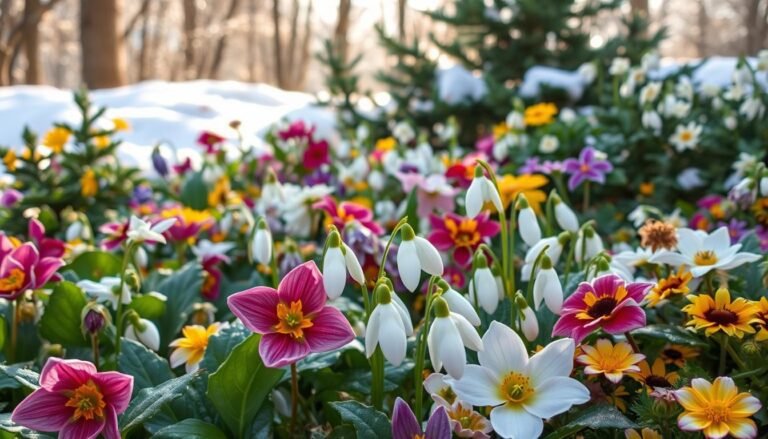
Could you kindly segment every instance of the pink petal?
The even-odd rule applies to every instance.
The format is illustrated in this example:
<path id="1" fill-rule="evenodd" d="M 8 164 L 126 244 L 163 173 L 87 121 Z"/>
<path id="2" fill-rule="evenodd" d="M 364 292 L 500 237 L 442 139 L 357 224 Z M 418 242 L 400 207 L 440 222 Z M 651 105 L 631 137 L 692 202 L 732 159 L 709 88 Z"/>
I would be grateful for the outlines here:
<path id="1" fill-rule="evenodd" d="M 445 231 L 444 222 L 444 220 L 440 217 L 434 214 L 433 214 L 429 216 L 429 218 L 430 224 L 433 231 L 435 231 L 440 230 Z"/>
<path id="2" fill-rule="evenodd" d="M 8 256 L 19 263 L 23 267 L 24 271 L 28 271 L 37 263 L 39 258 L 39 254 L 37 248 L 32 244 L 27 242 L 23 244 L 17 248 Z"/>
<path id="3" fill-rule="evenodd" d="M 78 360 L 66 360 L 54 357 L 50 357 L 42 369 L 40 376 L 40 386 L 45 389 L 52 391 L 68 390 L 76 388 L 80 386 L 97 373 L 95 366 L 89 362 Z"/>
<path id="4" fill-rule="evenodd" d="M 104 396 L 105 401 L 114 409 L 116 413 L 121 413 L 126 410 L 130 401 L 132 392 L 134 379 L 132 376 L 117 372 L 103 372 L 98 374 L 93 378 Z"/>
<path id="5" fill-rule="evenodd" d="M 88 421 L 81 418 L 78 422 L 68 423 L 59 433 L 59 437 L 69 439 L 96 439 L 105 427 L 105 419 Z"/>
<path id="6" fill-rule="evenodd" d="M 431 234 L 428 236 L 428 240 L 439 250 L 444 251 L 448 250 L 453 247 L 454 244 L 448 232 L 443 230 L 433 230 Z"/>
<path id="7" fill-rule="evenodd" d="M 595 292 L 598 297 L 603 296 L 613 296 L 618 286 L 619 285 L 625 283 L 618 276 L 611 274 L 607 274 L 596 279 L 592 282 L 593 288 Z"/>
<path id="8" fill-rule="evenodd" d="M 553 328 L 552 336 L 570 336 L 574 330 L 575 330 L 583 325 L 580 320 L 576 318 L 574 314 L 563 314 L 558 320 Z"/>
<path id="9" fill-rule="evenodd" d="M 626 306 L 614 311 L 613 315 L 608 320 L 604 321 L 602 326 L 605 331 L 612 334 L 620 334 L 638 328 L 645 326 L 646 322 L 646 315 L 642 308 L 638 306 Z"/>
<path id="10" fill-rule="evenodd" d="M 61 268 L 64 264 L 63 260 L 56 258 L 42 258 L 35 268 L 36 287 L 39 287 L 47 283 L 60 267 Z"/>
<path id="11" fill-rule="evenodd" d="M 627 291 L 629 296 L 636 302 L 640 303 L 644 299 L 647 292 L 654 284 L 648 283 L 631 283 L 627 285 Z"/>
<path id="12" fill-rule="evenodd" d="M 255 287 L 229 296 L 227 300 L 228 306 L 235 316 L 239 318 L 248 329 L 257 333 L 266 334 L 272 332 L 274 327 L 278 322 L 277 313 L 277 306 L 279 302 L 279 296 L 276 290 L 266 287 Z"/>
<path id="13" fill-rule="evenodd" d="M 67 396 L 40 388 L 33 392 L 16 407 L 11 416 L 11 420 L 16 423 L 31 429 L 49 432 L 54 431 L 58 431 L 68 422 L 73 410 L 64 406 L 68 400 Z"/>
<path id="14" fill-rule="evenodd" d="M 290 335 L 277 333 L 271 333 L 263 336 L 260 342 L 259 351 L 262 360 L 267 367 L 278 368 L 297 362 L 307 356 L 311 351 L 308 343 L 295 340 Z"/>
<path id="15" fill-rule="evenodd" d="M 37 219 L 34 218 L 29 221 L 28 226 L 28 233 L 30 237 L 33 241 L 39 242 L 45 235 L 45 228 L 43 224 Z"/>
<path id="16" fill-rule="evenodd" d="M 102 433 L 106 439 L 122 439 L 119 431 L 118 424 L 117 414 L 114 408 L 109 405 L 106 409 L 106 414 L 105 425 Z"/>
<path id="17" fill-rule="evenodd" d="M 322 275 L 313 261 L 309 261 L 302 264 L 290 271 L 281 281 L 278 287 L 278 295 L 280 300 L 288 304 L 294 301 L 302 300 L 302 310 L 304 314 L 310 314 L 319 311 L 325 305 L 326 299 L 326 295 L 322 280 Z"/>
<path id="18" fill-rule="evenodd" d="M 496 235 L 500 232 L 501 228 L 499 223 L 494 221 L 481 221 L 478 225 L 478 230 L 483 238 L 487 238 L 488 237 L 492 237 Z"/>
<path id="19" fill-rule="evenodd" d="M 467 247 L 457 247 L 454 251 L 453 256 L 456 263 L 465 268 L 470 263 L 472 256 L 472 251 Z"/>
<path id="20" fill-rule="evenodd" d="M 336 308 L 329 306 L 325 306 L 320 312 L 312 317 L 313 326 L 304 330 L 305 338 L 312 352 L 325 352 L 337 349 L 345 345 L 354 339 L 355 335 L 349 323 L 342 313 Z"/>
<path id="21" fill-rule="evenodd" d="M 592 285 L 586 282 L 581 282 L 578 286 L 575 292 L 566 298 L 563 304 L 563 312 L 569 309 L 578 310 L 583 309 L 584 305 L 584 298 L 588 292 L 594 292 Z"/>

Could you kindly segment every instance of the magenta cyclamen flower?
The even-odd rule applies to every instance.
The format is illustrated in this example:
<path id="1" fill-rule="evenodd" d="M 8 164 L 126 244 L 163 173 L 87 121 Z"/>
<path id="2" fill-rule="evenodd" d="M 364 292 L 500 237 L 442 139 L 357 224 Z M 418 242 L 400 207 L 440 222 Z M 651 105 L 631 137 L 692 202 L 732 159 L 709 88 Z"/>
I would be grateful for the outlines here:
<path id="1" fill-rule="evenodd" d="M 36 390 L 20 403 L 12 413 L 11 420 L 18 424 L 31 429 L 48 432 L 58 432 L 60 438 L 85 439 L 95 438 L 102 433 L 106 439 L 120 439 L 117 416 L 125 411 L 130 401 L 133 387 L 133 377 L 119 372 L 98 372 L 93 363 L 77 360 L 65 360 L 53 357 L 48 359 L 40 375 L 40 388 Z"/>
<path id="2" fill-rule="evenodd" d="M 646 321 L 645 313 L 639 304 L 652 284 L 646 283 L 627 283 L 617 275 L 608 274 L 595 279 L 591 282 L 582 282 L 574 293 L 565 300 L 560 317 L 553 329 L 553 336 L 566 336 L 574 339 L 577 344 L 592 332 L 600 328 L 611 334 L 620 334 L 644 326 Z"/>
<path id="3" fill-rule="evenodd" d="M 596 158 L 596 151 L 592 146 L 583 148 L 578 159 L 569 158 L 563 162 L 565 172 L 571 175 L 568 182 L 569 189 L 573 190 L 586 180 L 602 184 L 605 180 L 605 175 L 613 170 L 613 166 L 609 161 Z"/>
<path id="4" fill-rule="evenodd" d="M 432 413 L 427 423 L 426 430 L 423 431 L 420 423 L 411 409 L 405 401 L 398 397 L 396 400 L 392 417 L 392 439 L 412 439 L 416 438 L 433 439 L 450 439 L 452 436 L 452 431 L 449 419 L 447 415 L 444 407 L 440 406 Z"/>
<path id="5" fill-rule="evenodd" d="M 66 248 L 65 243 L 62 241 L 54 238 L 50 238 L 45 235 L 46 231 L 44 225 L 39 220 L 32 218 L 28 224 L 28 233 L 30 238 L 39 250 L 40 256 L 42 258 L 50 257 L 59 258 L 64 255 Z"/>
<path id="6" fill-rule="evenodd" d="M 27 290 L 40 288 L 53 277 L 58 269 L 64 265 L 64 261 L 56 257 L 41 257 L 38 250 L 33 244 L 28 242 L 16 247 L 6 235 L 0 233 L 0 298 L 13 300 L 17 298 Z"/>
<path id="7" fill-rule="evenodd" d="M 473 254 L 480 244 L 485 243 L 492 237 L 499 233 L 500 229 L 499 223 L 489 219 L 490 213 L 484 212 L 473 218 L 462 217 L 453 213 L 446 213 L 442 218 L 431 214 L 430 219 L 432 230 L 427 239 L 439 250 L 444 252 L 451 251 L 454 259 L 460 266 L 465 267 L 470 263 Z"/>
<path id="8" fill-rule="evenodd" d="M 259 286 L 234 294 L 228 298 L 228 306 L 247 328 L 263 335 L 258 350 L 266 367 L 282 367 L 299 361 L 311 353 L 326 352 L 342 347 L 355 337 L 350 325 L 344 316 L 338 309 L 326 305 L 326 295 L 321 274 L 314 262 L 310 261 L 296 267 L 283 278 L 277 289 Z"/>

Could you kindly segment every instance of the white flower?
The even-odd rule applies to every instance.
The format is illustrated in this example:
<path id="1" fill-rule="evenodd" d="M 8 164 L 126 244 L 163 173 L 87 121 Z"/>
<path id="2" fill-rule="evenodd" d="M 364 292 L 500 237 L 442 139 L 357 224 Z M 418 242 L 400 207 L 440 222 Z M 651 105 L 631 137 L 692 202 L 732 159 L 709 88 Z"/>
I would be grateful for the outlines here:
<path id="1" fill-rule="evenodd" d="M 746 252 L 738 253 L 742 246 L 741 244 L 730 245 L 730 236 L 727 227 L 723 226 L 709 234 L 703 231 L 695 231 L 688 228 L 678 229 L 678 253 L 667 250 L 660 251 L 649 260 L 653 263 L 662 263 L 678 267 L 682 265 L 689 267 L 691 274 L 696 278 L 703 276 L 712 270 L 728 270 L 744 264 L 754 262 L 761 259 L 760 255 Z"/>
<path id="2" fill-rule="evenodd" d="M 587 227 L 585 231 L 579 233 L 578 237 L 575 244 L 575 250 L 574 254 L 576 262 L 580 262 L 583 260 L 589 260 L 593 258 L 603 251 L 604 247 L 601 237 L 590 227 Z"/>
<path id="3" fill-rule="evenodd" d="M 437 405 L 448 407 L 453 403 L 456 397 L 450 385 L 447 381 L 447 376 L 441 373 L 435 372 L 431 374 L 424 380 L 423 385 L 425 389 L 430 395 Z"/>
<path id="4" fill-rule="evenodd" d="M 566 108 L 561 109 L 560 113 L 558 116 L 561 121 L 567 124 L 571 124 L 573 122 L 577 119 L 577 113 L 572 109 L 568 107 L 564 107 Z"/>
<path id="5" fill-rule="evenodd" d="M 466 194 L 465 205 L 468 217 L 475 218 L 482 210 L 486 202 L 492 202 L 497 211 L 501 211 L 503 207 L 498 190 L 492 182 L 482 174 L 482 168 L 477 166 L 475 175 Z"/>
<path id="6" fill-rule="evenodd" d="M 641 121 L 643 127 L 653 132 L 657 135 L 660 134 L 663 124 L 662 120 L 658 113 L 652 110 L 642 112 Z"/>
<path id="7" fill-rule="evenodd" d="M 236 247 L 235 243 L 229 242 L 224 242 L 214 243 L 206 239 L 203 239 L 194 246 L 192 248 L 192 252 L 201 260 L 211 257 L 218 256 L 222 256 L 226 258 L 226 253 Z"/>
<path id="8" fill-rule="evenodd" d="M 544 135 L 541 139 L 539 145 L 539 152 L 546 154 L 553 153 L 558 150 L 560 145 L 559 140 L 556 136 L 552 135 Z"/>
<path id="9" fill-rule="evenodd" d="M 731 165 L 734 171 L 740 175 L 743 175 L 747 173 L 749 169 L 756 165 L 758 162 L 758 158 L 754 155 L 745 152 L 741 152 L 738 159 Z"/>
<path id="10" fill-rule="evenodd" d="M 101 278 L 98 283 L 90 280 L 84 280 L 78 281 L 76 285 L 79 287 L 88 295 L 95 298 L 99 302 L 106 302 L 110 303 L 112 308 L 116 310 L 118 307 L 118 298 L 125 304 L 130 304 L 132 300 L 130 289 L 124 281 L 122 294 L 118 297 L 117 290 L 120 284 L 120 278 L 108 276 Z"/>
<path id="11" fill-rule="evenodd" d="M 701 93 L 704 97 L 713 98 L 720 94 L 721 88 L 717 83 L 708 82 L 701 84 L 700 89 Z"/>
<path id="12" fill-rule="evenodd" d="M 269 265 L 272 259 L 273 245 L 273 240 L 271 232 L 267 226 L 265 221 L 262 218 L 258 223 L 252 239 L 251 248 L 251 252 L 253 259 L 262 264 Z"/>
<path id="13" fill-rule="evenodd" d="M 611 65 L 609 69 L 609 73 L 614 76 L 618 75 L 622 75 L 628 72 L 630 65 L 630 59 L 623 57 L 618 57 L 613 59 Z"/>
<path id="14" fill-rule="evenodd" d="M 548 256 L 544 256 L 540 264 L 541 268 L 536 275 L 533 290 L 533 305 L 538 311 L 543 301 L 546 305 L 554 314 L 559 315 L 561 311 L 563 302 L 563 289 L 559 278 Z"/>
<path id="15" fill-rule="evenodd" d="M 566 231 L 575 232 L 579 230 L 579 224 L 576 215 L 570 207 L 558 197 L 553 199 L 554 207 L 554 212 L 556 221 L 561 228 Z"/>
<path id="16" fill-rule="evenodd" d="M 346 285 L 347 275 L 348 272 L 353 279 L 360 284 L 365 283 L 364 274 L 357 258 L 352 251 L 346 244 L 342 243 L 338 232 L 333 232 L 329 238 L 332 241 L 327 250 L 323 259 L 322 270 L 324 287 L 328 298 L 332 300 L 341 296 Z"/>
<path id="17" fill-rule="evenodd" d="M 583 80 L 587 84 L 591 84 L 596 79 L 597 75 L 597 69 L 594 63 L 584 63 L 579 67 L 577 71 L 579 75 Z"/>
<path id="18" fill-rule="evenodd" d="M 573 405 L 587 402 L 591 398 L 588 389 L 576 380 L 569 377 L 572 369 L 575 346 L 573 340 L 568 338 L 555 341 L 529 359 L 525 346 L 519 336 L 509 328 L 494 320 L 483 338 L 484 350 L 478 353 L 479 365 L 467 365 L 463 377 L 459 380 L 448 379 L 459 399 L 476 406 L 495 406 L 490 415 L 492 426 L 498 435 L 505 438 L 526 439 L 539 437 L 543 430 L 543 419 L 548 419 L 566 411 Z"/>
<path id="19" fill-rule="evenodd" d="M 392 294 L 386 286 L 381 285 L 377 290 L 379 294 L 379 303 L 372 312 L 366 328 L 365 339 L 366 355 L 369 359 L 374 353 L 377 346 L 381 348 L 383 355 L 392 365 L 397 366 L 401 364 L 405 357 L 406 353 L 408 330 L 412 333 L 412 326 L 410 326 L 410 317 L 403 314 L 402 310 L 392 299 L 397 296 Z M 408 325 L 404 324 L 407 319 Z"/>
<path id="20" fill-rule="evenodd" d="M 685 125 L 678 125 L 676 128 L 675 133 L 671 136 L 669 140 L 675 147 L 678 152 L 682 152 L 688 149 L 693 149 L 697 146 L 703 127 L 692 121 Z"/>
<path id="21" fill-rule="evenodd" d="M 481 308 L 488 314 L 493 314 L 497 309 L 499 301 L 499 294 L 496 282 L 493 274 L 486 261 L 484 265 L 481 261 L 477 268 L 469 285 L 469 296 L 471 304 L 478 303 Z M 484 259 L 483 255 L 480 259 Z"/>
<path id="22" fill-rule="evenodd" d="M 761 71 L 768 71 L 768 50 L 765 50 L 765 49 L 758 52 L 758 60 L 757 69 Z"/>
<path id="23" fill-rule="evenodd" d="M 539 327 L 535 312 L 533 310 L 530 306 L 527 306 L 522 309 L 522 322 L 521 329 L 524 335 L 527 340 L 531 341 L 535 340 L 538 336 L 539 332 Z"/>
<path id="24" fill-rule="evenodd" d="M 76 220 L 69 225 L 65 233 L 65 238 L 67 242 L 71 242 L 79 240 L 88 240 L 91 236 L 90 229 L 83 224 L 83 222 Z"/>
<path id="25" fill-rule="evenodd" d="M 543 249 L 547 247 L 546 255 L 548 256 L 554 265 L 556 265 L 562 253 L 563 245 L 557 236 L 553 236 L 541 240 L 535 245 L 530 248 L 526 254 L 521 272 L 522 281 L 528 281 L 531 277 L 534 262 Z"/>
<path id="26" fill-rule="evenodd" d="M 377 191 L 381 191 L 384 187 L 386 181 L 386 177 L 383 172 L 378 169 L 373 169 L 369 174 L 367 180 L 372 190 Z"/>
<path id="27" fill-rule="evenodd" d="M 413 292 L 418 286 L 422 269 L 426 273 L 435 276 L 441 276 L 443 273 L 443 263 L 440 255 L 436 248 L 426 239 L 416 236 L 410 226 L 405 225 L 402 230 L 403 239 L 397 251 L 397 262 L 398 272 L 404 284 L 409 291 Z"/>
<path id="28" fill-rule="evenodd" d="M 466 355 L 465 346 L 475 351 L 482 351 L 483 345 L 479 335 L 469 322 L 461 315 L 450 311 L 446 301 L 439 297 L 434 300 L 435 318 L 430 328 L 427 339 L 429 354 L 434 370 L 439 372 L 444 367 L 450 376 L 457 379 L 462 377 L 466 363 Z"/>
<path id="29" fill-rule="evenodd" d="M 412 127 L 406 122 L 400 122 L 395 125 L 392 132 L 393 136 L 397 139 L 399 143 L 404 145 L 409 143 L 416 138 L 416 134 Z"/>
<path id="30" fill-rule="evenodd" d="M 141 343 L 151 350 L 156 351 L 159 349 L 160 341 L 159 331 L 155 324 L 149 320 L 140 317 L 138 328 L 136 328 L 131 322 L 125 329 L 124 337 Z"/>
<path id="31" fill-rule="evenodd" d="M 642 56 L 641 63 L 643 70 L 654 70 L 659 68 L 660 62 L 660 56 L 658 50 L 652 50 L 647 52 Z"/>
<path id="32" fill-rule="evenodd" d="M 678 100 L 672 95 L 667 95 L 664 100 L 659 106 L 661 112 L 667 117 L 675 117 L 679 119 L 686 117 L 689 113 L 691 108 L 691 104 L 683 100 Z"/>
<path id="33" fill-rule="evenodd" d="M 738 121 L 736 117 L 732 115 L 728 115 L 723 119 L 723 123 L 726 128 L 730 130 L 735 130 L 738 124 Z"/>
<path id="34" fill-rule="evenodd" d="M 463 295 L 449 286 L 443 279 L 438 284 L 443 290 L 441 297 L 447 302 L 450 309 L 451 310 L 461 315 L 474 326 L 480 326 L 481 320 L 471 302 Z"/>
<path id="35" fill-rule="evenodd" d="M 518 215 L 518 225 L 520 234 L 524 242 L 530 246 L 533 246 L 541 240 L 541 230 L 534 211 L 525 201 L 525 207 L 521 208 Z"/>
<path id="36" fill-rule="evenodd" d="M 768 176 L 764 176 L 760 178 L 759 187 L 760 195 L 764 197 L 768 197 Z"/>
<path id="37" fill-rule="evenodd" d="M 765 112 L 765 107 L 760 99 L 755 97 L 751 97 L 743 101 L 739 108 L 739 114 L 743 115 L 749 121 L 753 120 L 757 118 L 761 118 Z"/>
<path id="38" fill-rule="evenodd" d="M 147 241 L 157 242 L 165 244 L 166 240 L 162 234 L 175 224 L 178 218 L 168 218 L 153 225 L 133 215 L 130 220 L 129 227 L 127 233 L 128 241 L 134 243 L 141 243 Z"/>
<path id="39" fill-rule="evenodd" d="M 506 124 L 510 129 L 517 130 L 521 130 L 525 129 L 524 117 L 522 113 L 518 111 L 512 111 L 507 115 L 506 120 Z"/>
<path id="40" fill-rule="evenodd" d="M 678 176 L 676 180 L 679 185 L 685 190 L 690 190 L 702 186 L 706 183 L 701 179 L 701 169 L 690 167 L 683 170 Z"/>
<path id="41" fill-rule="evenodd" d="M 681 76 L 678 81 L 675 87 L 675 92 L 677 96 L 688 101 L 692 100 L 694 92 L 693 84 L 691 80 L 688 76 Z"/>
<path id="42" fill-rule="evenodd" d="M 612 256 L 611 267 L 616 268 L 621 267 L 621 269 L 615 270 L 633 275 L 637 267 L 648 263 L 655 253 L 649 248 L 643 248 L 639 247 L 633 250 L 626 250 Z"/>
<path id="43" fill-rule="evenodd" d="M 308 187 L 301 187 L 293 185 L 284 185 L 285 200 L 281 205 L 282 216 L 286 225 L 285 232 L 289 235 L 304 237 L 310 234 L 312 227 L 312 219 L 315 212 L 312 206 L 315 202 L 332 193 L 333 189 L 325 185 L 316 185 Z"/>

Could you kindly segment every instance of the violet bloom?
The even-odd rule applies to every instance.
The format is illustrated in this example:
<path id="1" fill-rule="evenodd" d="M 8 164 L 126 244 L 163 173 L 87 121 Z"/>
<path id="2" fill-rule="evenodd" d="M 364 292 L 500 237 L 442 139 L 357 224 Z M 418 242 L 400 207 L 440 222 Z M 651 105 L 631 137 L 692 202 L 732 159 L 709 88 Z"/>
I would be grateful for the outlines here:
<path id="1" fill-rule="evenodd" d="M 416 187 L 417 202 L 417 212 L 420 217 L 427 217 L 436 210 L 442 212 L 450 212 L 454 210 L 455 204 L 455 197 L 458 191 L 449 183 L 444 175 L 438 174 L 434 174 L 427 177 L 417 173 L 398 173 L 397 176 L 402 183 L 404 192 L 409 193 Z"/>
<path id="2" fill-rule="evenodd" d="M 605 175 L 613 170 L 613 166 L 609 161 L 596 158 L 596 151 L 593 147 L 589 146 L 582 149 L 578 159 L 570 158 L 564 161 L 564 171 L 571 175 L 568 182 L 568 186 L 569 190 L 573 190 L 585 181 L 590 181 L 602 184 L 605 182 Z"/>
<path id="3" fill-rule="evenodd" d="M 565 170 L 564 162 L 558 161 L 546 160 L 541 164 L 539 168 L 540 172 L 545 174 L 550 175 L 554 173 L 563 173 Z"/>
<path id="4" fill-rule="evenodd" d="M 523 166 L 518 169 L 518 174 L 532 174 L 542 172 L 542 170 L 539 157 L 533 157 L 527 158 Z"/>
<path id="5" fill-rule="evenodd" d="M 747 222 L 733 218 L 728 222 L 720 221 L 717 226 L 718 228 L 723 226 L 727 227 L 729 236 L 730 238 L 731 244 L 735 244 L 740 241 L 745 234 L 747 230 Z"/>
<path id="6" fill-rule="evenodd" d="M 450 439 L 452 436 L 452 431 L 449 419 L 445 411 L 445 407 L 440 406 L 432 413 L 427 423 L 426 430 L 422 430 L 422 428 L 414 413 L 405 401 L 398 397 L 395 403 L 392 418 L 392 439 L 411 439 L 415 438 L 434 439 Z"/>
<path id="7" fill-rule="evenodd" d="M 151 154 L 151 161 L 154 169 L 161 177 L 165 178 L 169 173 L 169 168 L 167 162 L 160 151 L 159 147 L 155 147 Z"/>
<path id="8" fill-rule="evenodd" d="M 768 251 L 768 228 L 761 225 L 758 225 L 755 229 L 755 234 L 759 242 L 760 247 L 761 251 Z"/>
<path id="9" fill-rule="evenodd" d="M 13 207 L 17 204 L 22 200 L 24 196 L 20 191 L 10 188 L 2 192 L 2 195 L 0 195 L 0 206 L 7 208 Z"/>

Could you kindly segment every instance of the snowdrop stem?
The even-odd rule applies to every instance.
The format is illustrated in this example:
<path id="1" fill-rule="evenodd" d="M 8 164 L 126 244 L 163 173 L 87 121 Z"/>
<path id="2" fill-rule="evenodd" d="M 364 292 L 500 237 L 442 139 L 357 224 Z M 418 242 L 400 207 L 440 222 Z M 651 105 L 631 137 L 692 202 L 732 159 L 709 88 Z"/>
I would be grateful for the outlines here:
<path id="1" fill-rule="evenodd" d="M 554 234 L 554 226 L 555 222 L 554 211 L 554 194 L 558 193 L 554 188 L 550 193 L 547 199 L 545 207 L 546 223 L 546 236 L 550 236 Z"/>
<path id="2" fill-rule="evenodd" d="M 295 363 L 291 363 L 290 369 L 291 371 L 291 415 L 290 430 L 292 433 L 296 431 L 295 430 L 297 418 L 298 390 L 298 375 L 296 365 Z"/>
<path id="3" fill-rule="evenodd" d="M 361 290 L 363 298 L 365 313 L 365 322 L 367 325 L 369 319 L 372 312 L 371 301 L 369 296 L 369 292 L 367 287 L 364 282 L 361 286 Z"/>
<path id="4" fill-rule="evenodd" d="M 587 180 L 584 184 L 584 195 L 583 202 L 582 211 L 585 212 L 589 209 L 590 199 L 590 190 L 591 186 L 589 180 Z"/>
<path id="5" fill-rule="evenodd" d="M 125 284 L 125 278 L 127 274 L 127 269 L 135 249 L 135 244 L 129 244 L 125 251 L 122 263 L 120 275 L 120 280 L 117 292 L 118 296 L 116 315 L 116 321 L 115 326 L 116 330 L 115 341 L 115 363 L 119 360 L 124 321 L 123 302 L 122 297 Z"/>
<path id="6" fill-rule="evenodd" d="M 556 186 L 558 195 L 560 196 L 563 202 L 570 206 L 571 204 L 568 196 L 568 192 L 563 179 L 563 174 L 559 171 L 554 171 L 552 175 L 554 181 Z"/>
<path id="7" fill-rule="evenodd" d="M 274 242 L 272 242 L 272 248 L 270 262 L 270 270 L 273 288 L 277 289 L 279 284 L 279 274 L 277 262 L 277 254 Z"/>
<path id="8" fill-rule="evenodd" d="M 90 335 L 91 339 L 91 343 L 93 355 L 93 361 L 94 365 L 98 370 L 99 366 L 99 338 L 98 333 L 95 333 Z"/>
<path id="9" fill-rule="evenodd" d="M 379 346 L 377 347 L 375 352 L 370 359 L 370 363 L 372 370 L 371 400 L 373 407 L 379 410 L 383 407 L 383 399 L 384 361 L 383 355 Z"/>
<path id="10" fill-rule="evenodd" d="M 506 210 L 503 208 L 498 211 L 499 216 L 501 240 L 502 279 L 504 285 L 505 293 L 509 296 L 514 289 L 514 277 L 510 261 L 514 247 L 515 216 L 513 213 L 510 218 L 511 228 L 507 221 Z M 495 173 L 489 164 L 483 160 L 477 160 L 477 164 L 483 168 L 487 173 L 491 182 L 498 193 L 501 194 Z M 514 213 L 514 206 L 518 200 L 512 200 L 510 205 Z M 510 285 L 509 281 L 509 275 L 512 274 L 512 280 Z M 510 249 L 510 232 L 511 234 L 511 242 L 512 247 Z"/>
<path id="11" fill-rule="evenodd" d="M 536 258 L 532 267 L 530 281 L 529 280 L 525 298 L 528 304 L 534 304 L 533 295 L 533 288 L 535 283 L 536 275 L 538 269 L 544 256 L 545 256 L 550 246 L 546 245 L 539 253 Z"/>
<path id="12" fill-rule="evenodd" d="M 516 216 L 514 210 L 514 206 L 517 202 L 516 198 L 514 205 L 513 203 L 511 209 L 509 232 L 509 246 L 503 251 L 503 260 L 505 261 L 507 269 L 506 273 L 505 288 L 507 296 L 511 298 L 516 290 L 516 286 L 514 266 L 515 244 L 517 224 Z M 502 221 L 502 230 L 506 229 L 506 221 Z M 518 194 L 517 198 L 518 198 L 523 194 Z"/>
<path id="13" fill-rule="evenodd" d="M 15 300 L 11 301 L 12 322 L 11 325 L 11 337 L 7 353 L 7 364 L 13 364 L 16 359 L 16 354 L 18 337 L 19 315 L 20 307 L 22 298 L 20 297 Z"/>
<path id="14" fill-rule="evenodd" d="M 381 260 L 379 268 L 378 277 L 379 279 L 385 276 L 385 267 L 389 251 L 395 237 L 401 228 L 406 224 L 407 224 L 408 218 L 407 216 L 404 216 L 396 225 L 393 230 L 385 247 Z"/>
<path id="15" fill-rule="evenodd" d="M 431 320 L 431 315 L 432 307 L 435 295 L 433 291 L 436 281 L 440 279 L 436 276 L 431 276 L 429 282 L 427 293 L 425 309 L 425 313 L 419 338 L 417 342 L 414 375 L 415 399 L 414 412 L 420 423 L 422 419 L 423 391 L 423 377 L 422 373 L 427 345 L 427 337 Z"/>
<path id="16" fill-rule="evenodd" d="M 569 232 L 570 238 L 570 244 L 568 253 L 566 259 L 564 271 L 564 285 L 567 285 L 571 267 L 574 257 L 576 243 L 577 237 L 575 232 Z"/>
<path id="17" fill-rule="evenodd" d="M 631 346 L 634 352 L 637 354 L 641 353 L 637 344 L 633 336 L 628 331 L 624 334 L 628 342 Z"/>

